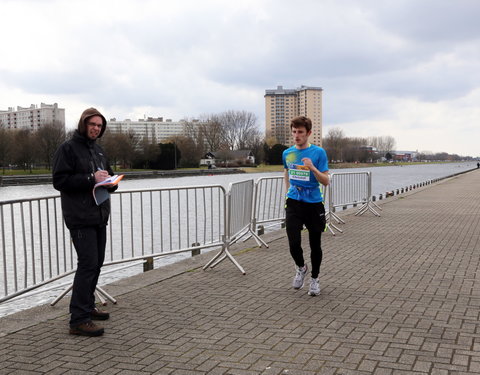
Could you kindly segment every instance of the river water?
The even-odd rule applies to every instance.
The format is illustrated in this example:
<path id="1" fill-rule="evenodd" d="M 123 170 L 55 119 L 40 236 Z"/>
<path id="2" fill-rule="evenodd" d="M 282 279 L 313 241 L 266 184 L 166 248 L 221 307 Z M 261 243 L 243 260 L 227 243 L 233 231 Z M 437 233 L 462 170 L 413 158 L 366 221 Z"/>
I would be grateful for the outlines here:
<path id="1" fill-rule="evenodd" d="M 391 190 L 426 181 L 432 179 L 439 178 L 461 172 L 467 170 L 476 168 L 476 162 L 465 162 L 463 163 L 429 164 L 397 166 L 378 167 L 347 169 L 330 169 L 330 172 L 343 172 L 352 171 L 356 172 L 365 171 L 370 171 L 372 174 L 372 194 L 377 196 Z M 119 188 L 123 190 L 150 188 L 165 188 L 190 186 L 195 185 L 208 185 L 219 184 L 227 188 L 230 183 L 250 179 L 256 179 L 263 177 L 282 176 L 284 172 L 273 172 L 271 173 L 245 173 L 229 175 L 196 176 L 169 178 L 142 179 L 122 180 Z M 34 185 L 32 186 L 20 186 L 0 187 L 0 201 L 16 199 L 25 199 L 59 194 L 51 185 Z"/>
<path id="2" fill-rule="evenodd" d="M 372 194 L 376 196 L 400 188 L 476 168 L 476 162 L 465 162 L 463 163 L 429 164 L 416 165 L 377 167 L 353 169 L 331 169 L 330 172 L 351 172 L 370 171 L 372 175 Z M 250 179 L 256 180 L 262 177 L 268 177 L 283 176 L 283 172 L 276 172 L 272 173 L 262 173 L 184 177 L 170 178 L 140 179 L 122 180 L 119 190 L 167 188 L 200 185 L 221 185 L 227 189 L 230 183 Z M 51 289 L 44 292 L 34 292 L 27 297 L 14 299 L 0 304 L 0 317 L 34 306 L 52 301 L 63 288 L 57 285 L 55 289 Z M 37 185 L 33 186 L 13 186 L 0 188 L 0 201 L 32 198 L 58 195 L 57 191 L 50 185 Z M 106 273 L 101 276 L 101 284 L 107 284 L 120 278 L 130 276 L 142 272 L 142 266 L 138 265 L 110 274 Z M 185 253 L 162 258 L 161 264 L 170 264 L 191 255 Z M 61 283 L 69 282 L 68 278 Z"/>

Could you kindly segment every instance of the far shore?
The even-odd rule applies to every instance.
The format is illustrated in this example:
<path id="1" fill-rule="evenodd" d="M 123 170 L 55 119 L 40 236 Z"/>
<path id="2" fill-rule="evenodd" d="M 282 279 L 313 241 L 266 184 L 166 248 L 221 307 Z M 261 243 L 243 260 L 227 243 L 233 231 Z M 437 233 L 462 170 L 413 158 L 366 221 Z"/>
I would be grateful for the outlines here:
<path id="1" fill-rule="evenodd" d="M 329 163 L 329 169 L 362 168 L 393 166 L 413 165 L 426 164 L 430 164 L 434 163 L 438 164 L 455 162 L 455 163 L 463 161 L 443 161 L 439 162 L 397 162 L 389 163 L 385 162 L 379 163 Z M 132 172 L 161 174 L 174 172 L 176 171 L 190 174 L 196 171 L 203 175 L 207 170 L 210 172 L 216 171 L 214 170 L 209 170 L 205 167 L 201 167 L 199 168 L 179 168 L 175 170 L 159 170 L 137 169 L 127 169 L 119 168 L 113 171 L 117 174 L 120 174 Z M 230 169 L 235 169 L 239 173 L 257 173 L 280 172 L 284 170 L 283 165 L 266 165 L 263 164 L 253 167 L 216 168 L 215 170 Z M 47 169 L 34 169 L 30 170 L 10 169 L 0 170 L 0 176 L 22 176 L 45 175 L 51 174 L 51 170 Z"/>

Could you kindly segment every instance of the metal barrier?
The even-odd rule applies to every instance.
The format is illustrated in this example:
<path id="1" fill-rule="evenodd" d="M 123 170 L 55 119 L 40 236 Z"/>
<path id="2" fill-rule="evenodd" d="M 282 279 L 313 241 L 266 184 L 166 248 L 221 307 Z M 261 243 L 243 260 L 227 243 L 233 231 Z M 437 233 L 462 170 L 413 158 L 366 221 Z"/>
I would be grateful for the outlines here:
<path id="1" fill-rule="evenodd" d="M 225 189 L 218 185 L 159 189 L 132 190 L 115 193 L 111 197 L 111 216 L 109 224 L 106 253 L 104 266 L 155 258 L 165 255 L 169 255 L 206 248 L 222 246 L 226 226 L 225 205 Z M 0 202 L 0 270 L 4 277 L 0 279 L 0 288 L 3 292 L 0 302 L 8 300 L 74 273 L 76 265 L 76 254 L 70 239 L 70 234 L 63 221 L 59 195 L 36 199 Z M 71 285 L 51 304 L 53 305 L 70 290 Z M 99 288 L 104 296 L 113 301 L 112 297 Z"/>
<path id="2" fill-rule="evenodd" d="M 257 240 L 261 241 L 257 234 L 251 231 L 252 206 L 254 190 L 254 180 L 246 180 L 230 184 L 226 196 L 227 205 L 226 212 L 226 230 L 222 248 L 203 268 L 204 270 L 209 267 L 213 268 L 222 261 L 227 258 L 245 275 L 244 270 L 234 258 L 229 251 L 230 245 L 238 241 L 238 240 L 249 232 Z"/>
<path id="3" fill-rule="evenodd" d="M 76 265 L 76 259 L 70 240 L 68 230 L 64 227 L 59 196 L 51 196 L 47 197 L 25 200 L 15 200 L 0 202 L 0 249 L 1 253 L 0 262 L 0 270 L 3 274 L 3 279 L 0 279 L 0 288 L 3 292 L 0 302 L 4 301 L 64 277 L 74 272 L 74 265 Z"/>
<path id="4" fill-rule="evenodd" d="M 114 264 L 152 257 L 156 257 L 221 245 L 225 226 L 225 189 L 219 185 L 208 186 L 199 186 L 121 191 L 111 196 L 111 213 L 109 229 L 109 245 L 107 243 L 106 264 Z"/>
<path id="5" fill-rule="evenodd" d="M 251 221 L 251 230 L 253 233 L 257 233 L 258 226 L 268 223 L 285 222 L 285 186 L 284 177 L 262 177 L 264 178 L 259 178 L 255 184 L 253 204 L 253 213 Z M 263 245 L 268 248 L 268 244 L 260 238 L 258 239 L 254 237 L 257 242 L 258 246 Z"/>
<path id="6" fill-rule="evenodd" d="M 356 214 L 354 215 L 361 215 L 368 210 L 377 216 L 381 216 L 371 207 L 374 205 L 379 209 L 381 208 L 372 201 L 372 195 L 371 172 L 345 172 L 343 173 L 332 173 L 331 175 L 329 189 L 329 211 L 331 216 L 338 220 L 342 220 L 335 214 L 335 210 L 339 207 L 344 207 L 361 205 Z"/>
<path id="7" fill-rule="evenodd" d="M 221 185 L 198 186 L 156 189 L 132 190 L 117 192 L 111 196 L 111 215 L 108 231 L 105 266 L 149 260 L 163 256 L 214 247 L 222 248 L 203 268 L 213 267 L 226 258 L 230 259 L 241 272 L 246 273 L 229 252 L 230 246 L 248 233 L 254 237 L 258 244 L 268 246 L 256 233 L 256 228 L 259 223 L 277 222 L 285 219 L 284 203 L 285 195 L 283 177 L 259 178 L 256 184 L 250 180 L 230 184 L 227 193 Z M 0 281 L 0 289 L 3 293 L 2 302 L 74 273 L 76 264 L 76 255 L 70 239 L 70 233 L 64 226 L 59 195 L 35 199 L 0 202 L 0 272 L 4 273 Z M 371 199 L 371 172 L 332 173 L 329 189 L 323 189 L 329 230 L 334 234 L 333 228 L 341 232 L 331 221 L 345 222 L 335 214 L 335 209 L 342 206 L 362 204 L 356 215 L 360 215 L 368 210 L 380 216 L 370 205 L 376 205 Z M 68 293 L 68 288 L 54 303 Z M 103 290 L 99 289 L 102 294 L 112 300 Z"/>

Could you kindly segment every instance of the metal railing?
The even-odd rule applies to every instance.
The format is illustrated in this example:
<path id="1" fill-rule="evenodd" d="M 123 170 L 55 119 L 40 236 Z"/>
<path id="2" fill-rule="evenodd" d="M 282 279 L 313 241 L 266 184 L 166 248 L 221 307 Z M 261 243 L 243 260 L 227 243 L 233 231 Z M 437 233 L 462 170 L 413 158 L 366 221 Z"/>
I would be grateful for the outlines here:
<path id="1" fill-rule="evenodd" d="M 355 215 L 361 215 L 368 210 L 377 216 L 381 216 L 373 209 L 372 204 L 379 208 L 372 200 L 372 191 L 371 172 L 345 172 L 341 173 L 331 173 L 330 182 L 328 189 L 329 201 L 328 199 L 329 212 L 332 217 L 343 222 L 335 213 L 336 209 L 340 207 L 356 206 L 360 204 L 360 207 Z"/>
<path id="2" fill-rule="evenodd" d="M 255 185 L 253 203 L 253 209 L 251 221 L 251 231 L 258 234 L 258 229 L 261 224 L 262 228 L 265 224 L 284 223 L 285 219 L 285 188 L 284 177 L 264 177 L 258 179 Z M 267 243 L 261 239 L 254 237 L 259 246 L 263 245 L 268 247 Z"/>
<path id="3" fill-rule="evenodd" d="M 69 236 L 69 231 L 64 227 L 59 195 L 41 198 L 0 202 L 0 249 L 1 253 L 0 262 L 0 269 L 3 274 L 0 284 L 4 297 L 0 297 L 0 302 L 37 288 L 45 284 L 56 280 L 74 272 L 74 266 L 76 259 Z"/>
<path id="4" fill-rule="evenodd" d="M 219 185 L 211 185 L 161 189 L 134 190 L 119 192 L 111 195 L 111 215 L 109 223 L 106 253 L 104 266 L 108 266 L 202 249 L 222 246 L 226 226 L 225 205 L 225 189 Z M 75 272 L 76 262 L 76 253 L 73 249 L 69 231 L 64 225 L 59 195 L 43 198 L 0 202 L 0 270 L 4 278 L 0 278 L 1 302 L 5 301 L 65 277 Z M 66 294 L 67 288 L 60 297 Z"/>
<path id="5" fill-rule="evenodd" d="M 111 213 L 109 229 L 109 241 L 107 248 L 105 265 L 128 262 L 149 257 L 156 257 L 221 245 L 225 226 L 225 189 L 219 185 L 180 187 L 158 189 L 126 190 L 111 195 Z"/>
<path id="6" fill-rule="evenodd" d="M 108 230 L 105 266 L 148 260 L 152 262 L 162 256 L 215 247 L 222 248 L 203 268 L 213 267 L 228 257 L 241 272 L 246 273 L 229 252 L 231 244 L 248 234 L 254 237 L 258 244 L 268 246 L 256 233 L 257 225 L 267 223 L 282 222 L 285 218 L 284 204 L 285 192 L 283 177 L 259 178 L 255 184 L 253 179 L 230 184 L 227 192 L 221 185 L 197 186 L 155 189 L 130 190 L 117 192 L 111 195 L 111 215 Z M 59 195 L 41 198 L 0 202 L 0 276 L 0 303 L 76 272 L 76 258 L 69 232 L 64 225 Z M 357 215 L 369 210 L 378 215 L 371 206 L 371 173 L 367 172 L 332 173 L 330 186 L 324 191 L 327 219 L 331 227 L 341 231 L 331 223 L 331 219 L 341 220 L 335 213 L 336 208 L 347 205 L 362 204 Z"/>
<path id="7" fill-rule="evenodd" d="M 241 266 L 234 258 L 229 251 L 231 245 L 239 240 L 244 236 L 249 233 L 257 240 L 261 241 L 257 234 L 251 231 L 251 221 L 253 209 L 254 183 L 253 179 L 230 184 L 226 196 L 226 229 L 222 249 L 202 268 L 214 267 L 222 261 L 228 258 L 245 275 L 245 271 Z"/>

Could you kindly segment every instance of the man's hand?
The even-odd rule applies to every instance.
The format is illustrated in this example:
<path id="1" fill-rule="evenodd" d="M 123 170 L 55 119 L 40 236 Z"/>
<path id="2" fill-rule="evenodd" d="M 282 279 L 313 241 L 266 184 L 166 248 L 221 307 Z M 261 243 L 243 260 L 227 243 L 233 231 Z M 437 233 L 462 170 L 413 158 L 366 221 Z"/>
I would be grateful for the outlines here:
<path id="1" fill-rule="evenodd" d="M 330 180 L 328 171 L 322 172 L 319 171 L 313 164 L 310 158 L 303 158 L 302 161 L 307 168 L 313 173 L 317 181 L 325 186 L 329 185 Z"/>
<path id="2" fill-rule="evenodd" d="M 310 158 L 304 158 L 300 160 L 304 163 L 304 166 L 308 167 L 309 170 L 311 170 L 315 168 Z"/>
<path id="3" fill-rule="evenodd" d="M 96 172 L 95 171 L 94 177 L 95 175 L 95 183 L 103 182 L 105 180 L 109 177 L 108 171 L 104 170 L 100 170 Z"/>

